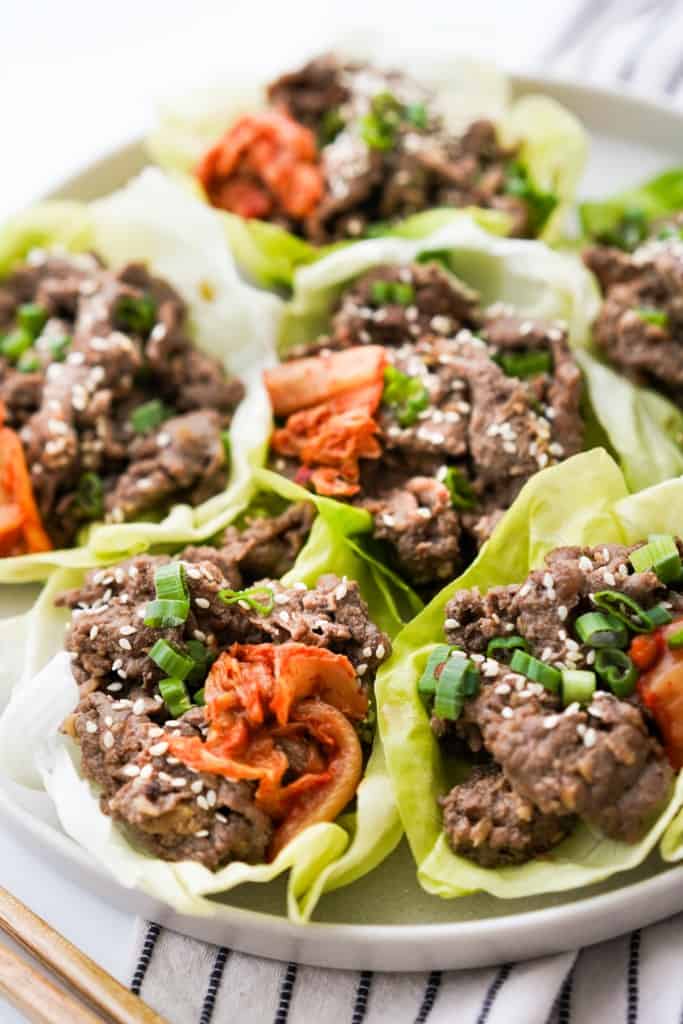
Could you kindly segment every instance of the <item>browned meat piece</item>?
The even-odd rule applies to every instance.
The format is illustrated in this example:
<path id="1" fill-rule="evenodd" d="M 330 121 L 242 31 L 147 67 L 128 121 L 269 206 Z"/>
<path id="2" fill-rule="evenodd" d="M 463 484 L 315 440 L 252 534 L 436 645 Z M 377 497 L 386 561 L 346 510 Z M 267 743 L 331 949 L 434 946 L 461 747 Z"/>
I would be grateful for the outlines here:
<path id="1" fill-rule="evenodd" d="M 584 255 L 587 266 L 597 274 L 605 299 L 594 327 L 594 339 L 611 363 L 636 383 L 653 387 L 681 403 L 683 399 L 683 248 L 678 238 L 648 241 L 629 255 L 616 249 L 599 247 L 588 250 Z"/>
<path id="2" fill-rule="evenodd" d="M 499 769 L 487 766 L 475 768 L 465 782 L 457 785 L 440 801 L 443 811 L 444 828 L 450 845 L 455 853 L 468 858 L 486 868 L 495 868 L 507 865 L 523 863 L 545 853 L 564 839 L 575 823 L 575 817 L 541 813 L 529 800 L 515 792 Z"/>
<path id="3" fill-rule="evenodd" d="M 241 531 L 234 527 L 228 527 L 219 542 L 220 557 L 237 566 L 246 585 L 258 580 L 266 577 L 279 579 L 292 568 L 297 556 L 307 539 L 315 517 L 315 510 L 312 504 L 298 503 L 288 507 L 281 515 L 270 518 L 256 518 Z"/>
<path id="4" fill-rule="evenodd" d="M 257 863 L 264 860 L 272 832 L 271 820 L 255 805 L 253 786 L 245 782 L 233 782 L 219 776 L 191 771 L 176 759 L 167 757 L 168 744 L 158 741 L 164 730 L 130 700 L 117 700 L 100 693 L 93 693 L 82 702 L 73 718 L 73 729 L 81 747 L 83 775 L 102 789 L 101 809 L 121 824 L 132 837 L 151 853 L 171 861 L 194 860 L 214 871 L 233 859 Z M 177 731 L 188 735 L 201 734 L 204 718 L 202 709 L 196 708 L 182 717 Z"/>
<path id="5" fill-rule="evenodd" d="M 344 67 L 334 54 L 324 54 L 306 63 L 301 69 L 282 75 L 268 86 L 267 95 L 270 102 L 276 106 L 283 107 L 291 117 L 318 133 L 327 112 L 333 112 L 349 98 L 349 88 L 344 83 Z"/>

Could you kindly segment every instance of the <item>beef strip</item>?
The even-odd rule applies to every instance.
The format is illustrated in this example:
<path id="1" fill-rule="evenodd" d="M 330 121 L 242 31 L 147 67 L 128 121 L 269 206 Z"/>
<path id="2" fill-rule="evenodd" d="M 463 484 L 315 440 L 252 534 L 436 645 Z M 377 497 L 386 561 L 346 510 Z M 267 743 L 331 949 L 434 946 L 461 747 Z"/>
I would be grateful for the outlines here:
<path id="1" fill-rule="evenodd" d="M 493 766 L 475 767 L 466 781 L 456 786 L 440 801 L 443 811 L 444 828 L 450 845 L 454 852 L 471 860 L 486 868 L 496 868 L 507 865 L 523 863 L 547 852 L 568 834 L 576 821 L 572 817 L 544 814 L 528 799 L 518 794 L 510 785 L 501 771 Z"/>
<path id="2" fill-rule="evenodd" d="M 554 667 L 591 667 L 592 652 L 572 637 L 572 624 L 577 616 L 593 608 L 590 595 L 608 588 L 630 596 L 646 609 L 666 598 L 675 611 L 683 610 L 683 597 L 667 589 L 653 572 L 633 573 L 627 560 L 632 549 L 615 544 L 592 548 L 558 548 L 547 557 L 544 569 L 533 572 L 523 584 L 493 588 L 483 597 L 475 590 L 458 591 L 447 605 L 445 628 L 448 642 L 461 647 L 480 664 L 482 683 L 479 694 L 467 702 L 454 730 L 477 750 L 483 745 L 501 768 L 514 793 L 530 801 L 544 815 L 579 815 L 612 838 L 634 843 L 640 837 L 669 794 L 673 774 L 659 743 L 650 733 L 641 709 L 608 693 L 597 691 L 586 710 L 575 704 L 562 710 L 559 700 L 539 683 L 531 682 L 485 654 L 490 639 L 515 633 L 525 638 L 531 654 Z"/>
<path id="3" fill-rule="evenodd" d="M 8 425 L 19 429 L 39 509 L 51 539 L 58 545 L 72 544 L 81 524 L 107 513 L 115 521 L 166 507 L 175 500 L 200 501 L 224 488 L 227 470 L 221 436 L 244 392 L 240 382 L 228 378 L 220 362 L 194 348 L 186 333 L 186 308 L 181 298 L 167 283 L 150 275 L 144 267 L 133 263 L 114 273 L 104 268 L 93 255 L 47 255 L 38 251 L 0 284 L 0 312 L 5 330 L 11 328 L 19 305 L 32 301 L 43 307 L 48 320 L 32 347 L 41 369 L 25 374 L 0 357 L 0 400 L 5 406 Z M 171 413 L 178 413 L 154 433 L 136 434 L 130 418 L 135 408 L 150 400 L 162 398 Z M 122 311 L 122 302 L 145 300 L 153 302 L 153 325 L 132 325 Z M 84 501 L 80 491 L 86 474 L 95 474 L 102 480 L 103 496 L 95 501 Z M 54 354 L 54 342 L 65 338 L 64 351 Z"/>
<path id="4" fill-rule="evenodd" d="M 241 531 L 232 526 L 227 528 L 219 542 L 222 556 L 238 567 L 245 584 L 251 584 L 256 580 L 266 577 L 279 578 L 291 569 L 300 551 L 307 539 L 315 516 L 314 505 L 307 503 L 297 503 L 290 506 L 279 516 L 268 518 L 255 518 Z"/>
<path id="5" fill-rule="evenodd" d="M 610 362 L 637 384 L 653 387 L 670 397 L 679 404 L 683 404 L 683 242 L 677 237 L 646 242 L 630 254 L 608 247 L 594 247 L 583 253 L 586 264 L 597 276 L 603 292 L 603 304 L 594 326 L 594 339 Z"/>

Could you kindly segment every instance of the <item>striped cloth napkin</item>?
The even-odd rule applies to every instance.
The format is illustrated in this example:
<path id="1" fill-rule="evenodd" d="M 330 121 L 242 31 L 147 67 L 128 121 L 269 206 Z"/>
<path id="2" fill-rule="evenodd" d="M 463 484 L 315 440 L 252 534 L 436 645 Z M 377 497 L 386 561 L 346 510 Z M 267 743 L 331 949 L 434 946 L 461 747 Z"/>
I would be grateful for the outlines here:
<path id="1" fill-rule="evenodd" d="M 400 974 L 328 970 L 266 960 L 186 938 L 152 923 L 140 922 L 130 987 L 173 1024 L 308 1024 L 314 1020 L 345 1024 L 377 1024 L 391 1019 L 392 1024 L 579 1024 L 683 1024 L 683 977 L 676 943 L 683 934 L 683 914 L 656 925 L 590 948 L 522 963 L 463 971 Z M 683 0 L 584 0 L 569 7 L 569 14 L 553 42 L 536 57 L 537 70 L 679 101 L 683 96 Z"/>

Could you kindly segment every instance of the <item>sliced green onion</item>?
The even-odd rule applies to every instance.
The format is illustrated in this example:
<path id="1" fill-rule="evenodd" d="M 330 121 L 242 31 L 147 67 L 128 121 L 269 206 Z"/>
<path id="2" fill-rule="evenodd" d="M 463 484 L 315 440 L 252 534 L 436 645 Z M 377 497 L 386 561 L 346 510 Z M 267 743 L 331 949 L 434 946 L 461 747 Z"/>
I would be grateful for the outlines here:
<path id="1" fill-rule="evenodd" d="M 16 366 L 17 370 L 22 373 L 31 373 L 40 370 L 42 364 L 39 358 L 33 349 L 29 349 L 20 356 Z"/>
<path id="2" fill-rule="evenodd" d="M 392 148 L 396 139 L 396 133 L 404 108 L 390 92 L 383 92 L 374 96 L 371 102 L 371 111 L 360 119 L 360 133 L 363 140 L 369 148 L 383 150 Z"/>
<path id="3" fill-rule="evenodd" d="M 398 304 L 406 306 L 411 304 L 414 300 L 415 296 L 415 292 L 413 287 L 410 283 L 404 282 L 395 282 L 393 286 L 393 301 Z"/>
<path id="4" fill-rule="evenodd" d="M 511 670 L 520 674 L 535 682 L 539 682 L 549 691 L 555 693 L 559 692 L 561 681 L 561 675 L 560 671 L 551 666 L 519 649 L 514 652 L 510 663 Z"/>
<path id="5" fill-rule="evenodd" d="M 677 649 L 683 647 L 683 627 L 675 630 L 668 634 L 666 640 L 669 647 L 673 649 Z"/>
<path id="6" fill-rule="evenodd" d="M 636 572 L 644 572 L 652 569 L 663 583 L 677 582 L 683 575 L 683 566 L 675 539 L 672 535 L 666 534 L 650 535 L 648 543 L 632 552 L 629 559 Z"/>
<path id="7" fill-rule="evenodd" d="M 412 426 L 417 420 L 420 412 L 427 408 L 429 404 L 429 392 L 419 377 L 411 377 L 392 366 L 388 366 L 384 372 L 384 379 L 385 383 L 382 397 L 382 401 L 394 410 L 398 423 L 403 427 Z"/>
<path id="8" fill-rule="evenodd" d="M 17 322 L 19 326 L 28 332 L 33 341 L 39 336 L 45 325 L 48 319 L 48 312 L 46 308 L 40 304 L 36 303 L 28 303 L 20 306 L 17 311 Z"/>
<path id="9" fill-rule="evenodd" d="M 562 670 L 562 693 L 563 705 L 566 707 L 573 703 L 589 704 L 596 690 L 596 677 L 594 672 L 579 670 Z"/>
<path id="10" fill-rule="evenodd" d="M 634 692 L 638 676 L 637 669 L 629 656 L 622 650 L 606 648 L 598 651 L 595 661 L 595 669 L 598 675 L 604 680 L 615 695 L 622 699 L 628 697 Z"/>
<path id="11" fill-rule="evenodd" d="M 226 460 L 230 460 L 231 456 L 231 450 L 232 444 L 231 435 L 229 430 L 225 430 L 221 432 L 221 441 L 224 455 Z"/>
<path id="12" fill-rule="evenodd" d="M 479 673 L 471 661 L 465 657 L 449 657 L 446 661 L 437 678 L 434 706 L 434 713 L 438 718 L 454 720 L 458 718 L 466 700 L 470 697 L 475 696 L 479 689 Z"/>
<path id="13" fill-rule="evenodd" d="M 148 296 L 137 297 L 122 295 L 116 304 L 114 315 L 116 323 L 123 328 L 144 336 L 148 335 L 156 321 L 156 304 L 152 298 Z"/>
<path id="14" fill-rule="evenodd" d="M 625 594 L 612 590 L 603 590 L 592 595 L 592 599 L 595 605 L 602 610 L 607 611 L 627 625 L 633 632 L 642 633 L 652 632 L 657 626 L 670 622 L 671 618 L 661 605 L 646 611 L 634 600 Z"/>
<path id="15" fill-rule="evenodd" d="M 389 302 L 390 290 L 390 286 L 391 282 L 379 280 L 372 282 L 370 290 L 371 298 L 373 302 L 379 305 L 382 305 Z"/>
<path id="16" fill-rule="evenodd" d="M 168 677 L 161 680 L 158 685 L 159 691 L 174 720 L 180 717 L 192 708 L 192 703 L 189 698 L 185 684 L 181 678 L 173 677 Z"/>
<path id="17" fill-rule="evenodd" d="M 188 596 L 184 565 L 178 561 L 172 561 L 159 566 L 155 571 L 154 582 L 157 599 L 178 600 L 187 600 Z"/>
<path id="18" fill-rule="evenodd" d="M 528 351 L 526 352 L 504 352 L 499 354 L 496 360 L 503 370 L 508 376 L 515 376 L 521 378 L 525 378 L 544 373 L 549 373 L 552 368 L 552 357 L 549 351 Z"/>
<path id="19" fill-rule="evenodd" d="M 168 408 L 160 399 L 154 399 L 142 404 L 135 409 L 130 416 L 130 420 L 134 430 L 138 433 L 145 433 L 155 428 L 173 415 L 173 411 Z"/>
<path id="20" fill-rule="evenodd" d="M 193 697 L 193 703 L 198 706 L 202 706 L 205 705 L 205 693 L 204 688 L 202 688 L 196 692 Z"/>
<path id="21" fill-rule="evenodd" d="M 47 348 L 53 361 L 62 362 L 66 359 L 67 352 L 72 342 L 71 335 L 63 335 L 51 337 L 47 339 Z M 41 339 L 41 347 L 43 342 Z"/>
<path id="22" fill-rule="evenodd" d="M 465 509 L 473 509 L 477 503 L 476 495 L 466 475 L 458 468 L 450 466 L 441 468 L 437 474 L 437 479 L 445 485 L 449 492 L 453 507 Z"/>
<path id="23" fill-rule="evenodd" d="M 405 110 L 405 119 L 419 129 L 426 129 L 428 125 L 428 113 L 425 104 L 421 103 L 415 103 L 407 106 Z"/>
<path id="24" fill-rule="evenodd" d="M 487 646 L 487 657 L 491 657 L 497 660 L 504 660 L 506 652 L 511 652 L 515 650 L 520 650 L 528 652 L 529 646 L 526 640 L 519 635 L 505 636 L 496 637 L 490 640 Z"/>
<path id="25" fill-rule="evenodd" d="M 635 311 L 640 319 L 646 323 L 666 329 L 669 325 L 669 321 L 668 314 L 664 311 L 649 307 L 638 307 Z"/>
<path id="26" fill-rule="evenodd" d="M 272 590 L 267 587 L 253 587 L 243 590 L 238 590 L 224 589 L 218 592 L 218 596 L 225 604 L 229 605 L 242 602 L 246 603 L 252 610 L 261 615 L 268 615 L 272 612 L 274 605 L 274 595 Z M 265 596 L 265 602 L 258 599 L 258 595 Z"/>
<path id="27" fill-rule="evenodd" d="M 629 638 L 628 631 L 621 619 L 609 613 L 597 612 L 590 612 L 580 616 L 576 621 L 575 625 L 576 631 L 581 641 L 594 648 L 609 647 L 627 647 Z"/>
<path id="28" fill-rule="evenodd" d="M 449 656 L 451 649 L 447 644 L 438 644 L 430 652 L 426 666 L 418 682 L 418 694 L 424 699 L 432 697 L 436 690 L 437 679 L 436 675 L 436 671 L 446 660 Z"/>
<path id="29" fill-rule="evenodd" d="M 163 638 L 156 641 L 148 653 L 151 660 L 170 676 L 185 680 L 195 665 L 192 659 L 180 653 Z"/>
<path id="30" fill-rule="evenodd" d="M 636 207 L 630 207 L 625 209 L 619 221 L 614 228 L 603 232 L 598 236 L 598 241 L 607 245 L 612 245 L 628 251 L 635 249 L 645 238 L 648 232 L 648 217 L 645 211 Z"/>
<path id="31" fill-rule="evenodd" d="M 514 159 L 508 166 L 506 170 L 506 182 L 505 187 L 507 192 L 524 200 L 529 213 L 529 225 L 533 233 L 537 234 L 546 223 L 558 204 L 558 197 L 553 193 L 540 189 L 533 181 L 526 165 Z"/>
<path id="32" fill-rule="evenodd" d="M 382 305 L 391 303 L 403 305 L 408 305 L 415 299 L 415 292 L 413 287 L 410 283 L 397 281 L 397 282 L 379 280 L 372 283 L 370 291 L 372 301 L 378 305 Z"/>
<path id="33" fill-rule="evenodd" d="M 102 480 L 95 472 L 87 472 L 81 476 L 77 487 L 75 499 L 77 506 L 82 514 L 89 519 L 100 519 L 104 513 L 104 488 Z"/>
<path id="34" fill-rule="evenodd" d="M 179 600 L 157 599 L 148 602 L 145 611 L 144 625 L 154 628 L 173 628 L 184 624 L 189 614 L 190 605 L 189 600 Z"/>
<path id="35" fill-rule="evenodd" d="M 32 347 L 33 341 L 33 337 L 29 331 L 22 327 L 16 327 L 2 338 L 0 342 L 0 353 L 12 361 L 16 361 L 22 354 Z"/>
<path id="36" fill-rule="evenodd" d="M 339 109 L 340 108 L 332 108 L 324 112 L 318 134 L 318 140 L 321 148 L 333 141 L 336 137 L 345 127 L 345 121 Z"/>
<path id="37" fill-rule="evenodd" d="M 186 642 L 187 653 L 194 660 L 194 667 L 187 678 L 188 682 L 195 685 L 203 681 L 206 677 L 211 666 L 216 659 L 216 655 L 202 643 L 194 639 L 192 639 Z"/>

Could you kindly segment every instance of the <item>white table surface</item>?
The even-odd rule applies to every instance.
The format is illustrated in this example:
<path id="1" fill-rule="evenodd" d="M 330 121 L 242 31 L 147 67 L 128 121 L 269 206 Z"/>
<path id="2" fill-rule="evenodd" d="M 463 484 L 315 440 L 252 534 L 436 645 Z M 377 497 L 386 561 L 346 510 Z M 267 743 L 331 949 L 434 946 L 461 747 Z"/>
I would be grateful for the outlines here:
<path id="1" fill-rule="evenodd" d="M 258 4 L 210 0 L 192 5 L 183 0 L 117 0 L 117 4 L 82 0 L 0 0 L 0 88 L 3 102 L 0 174 L 0 218 L 27 204 L 95 156 L 145 131 L 152 119 L 155 98 L 205 76 L 208 81 L 240 54 L 282 52 L 282 40 L 316 50 L 323 13 L 326 31 L 331 31 L 330 20 L 343 9 L 342 30 L 357 30 L 367 23 L 371 6 L 373 23 L 410 38 L 411 26 L 425 26 L 438 32 L 445 26 L 461 44 L 464 34 L 453 26 L 465 25 L 475 51 L 504 60 L 509 67 L 526 67 L 559 28 L 567 9 L 564 3 L 547 4 L 544 0 L 478 0 L 475 16 L 470 0 L 415 0 L 401 3 L 348 0 L 331 14 L 327 4 L 298 0 L 285 4 L 263 0 Z M 28 850 L 23 843 L 3 829 L 0 821 L 0 882 L 121 980 L 128 981 L 134 917 L 116 911 L 63 878 L 42 860 L 40 849 Z M 0 1001 L 0 1022 L 23 1019 Z"/>

